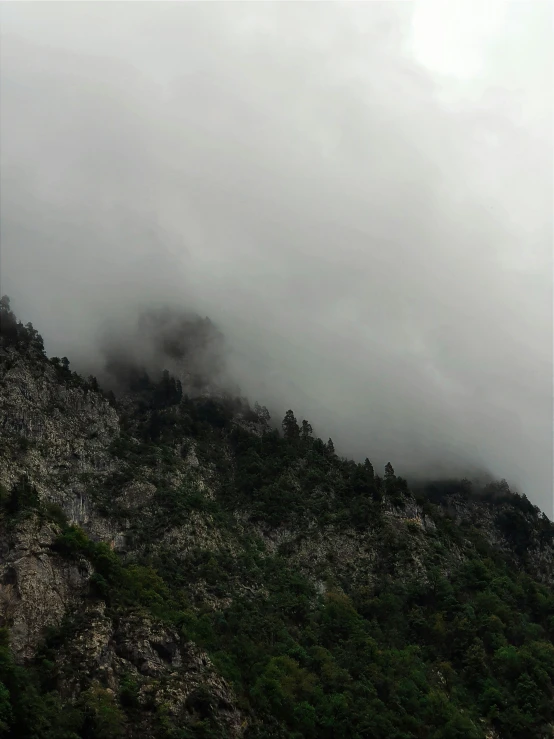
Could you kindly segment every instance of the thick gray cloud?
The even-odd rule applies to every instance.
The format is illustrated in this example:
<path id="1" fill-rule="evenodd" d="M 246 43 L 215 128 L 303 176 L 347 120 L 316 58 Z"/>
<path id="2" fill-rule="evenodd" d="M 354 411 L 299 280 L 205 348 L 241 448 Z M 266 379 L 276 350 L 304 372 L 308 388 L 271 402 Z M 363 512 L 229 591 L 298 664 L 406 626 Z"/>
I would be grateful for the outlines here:
<path id="1" fill-rule="evenodd" d="M 389 460 L 404 475 L 466 465 L 483 466 L 513 482 L 548 513 L 552 514 L 552 6 L 548 3 L 508 4 L 494 17 L 464 3 L 455 25 L 430 28 L 429 2 L 337 4 L 287 3 L 117 3 L 4 4 L 1 9 L 1 288 L 13 297 L 15 310 L 41 330 L 49 351 L 87 361 L 99 330 L 131 320 L 137 305 L 177 303 L 209 316 L 223 329 L 231 349 L 228 366 L 246 394 L 281 414 L 290 406 L 348 456 L 369 457 L 379 466 Z"/>

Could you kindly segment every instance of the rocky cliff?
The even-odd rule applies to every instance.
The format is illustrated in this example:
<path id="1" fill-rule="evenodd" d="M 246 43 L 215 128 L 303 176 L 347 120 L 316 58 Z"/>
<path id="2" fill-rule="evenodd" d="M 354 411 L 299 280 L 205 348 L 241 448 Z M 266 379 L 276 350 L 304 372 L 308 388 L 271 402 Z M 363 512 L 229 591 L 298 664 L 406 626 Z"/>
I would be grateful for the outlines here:
<path id="1" fill-rule="evenodd" d="M 440 481 L 413 489 L 388 466 L 383 476 L 376 475 L 369 460 L 360 464 L 341 458 L 289 412 L 279 430 L 272 426 L 265 409 L 225 395 L 190 397 L 169 373 L 137 376 L 118 399 L 70 370 L 69 361 L 46 358 L 39 333 L 20 324 L 3 302 L 0 357 L 0 618 L 3 629 L 0 653 L 0 735 L 12 737 L 257 737 L 340 737 L 525 738 L 553 736 L 554 704 L 554 526 L 525 498 L 512 493 L 504 482 L 479 488 L 466 481 Z"/>

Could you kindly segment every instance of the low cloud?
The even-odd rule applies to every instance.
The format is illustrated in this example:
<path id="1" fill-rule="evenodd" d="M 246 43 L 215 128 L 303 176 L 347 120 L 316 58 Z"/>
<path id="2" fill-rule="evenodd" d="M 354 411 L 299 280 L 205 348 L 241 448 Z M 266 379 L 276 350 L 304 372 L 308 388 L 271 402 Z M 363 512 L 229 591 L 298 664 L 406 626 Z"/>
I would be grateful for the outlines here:
<path id="1" fill-rule="evenodd" d="M 267 405 L 277 416 L 290 407 L 347 456 L 370 457 L 378 467 L 389 460 L 403 476 L 476 466 L 508 479 L 552 515 L 552 69 L 551 6 L 538 3 L 504 12 L 502 27 L 481 24 L 474 78 L 459 79 L 429 68 L 415 57 L 425 3 L 310 4 L 77 4 L 2 6 L 1 83 L 1 288 L 12 297 L 15 310 L 42 331 L 49 353 L 69 356 L 76 365 L 90 366 L 107 331 L 125 333 L 142 309 L 176 306 L 211 318 L 226 336 L 228 370 L 245 395 Z"/>

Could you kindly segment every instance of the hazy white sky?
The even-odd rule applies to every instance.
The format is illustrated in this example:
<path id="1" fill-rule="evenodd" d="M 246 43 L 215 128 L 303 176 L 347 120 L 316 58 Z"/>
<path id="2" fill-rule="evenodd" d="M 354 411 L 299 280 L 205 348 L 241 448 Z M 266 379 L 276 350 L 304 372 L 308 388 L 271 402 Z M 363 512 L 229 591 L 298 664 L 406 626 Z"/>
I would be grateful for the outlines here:
<path id="1" fill-rule="evenodd" d="M 437 467 L 438 462 L 481 464 L 516 483 L 548 512 L 552 513 L 552 175 L 552 3 L 421 2 L 406 3 L 4 3 L 0 8 L 1 289 L 12 296 L 16 310 L 42 330 L 50 352 L 85 358 L 102 323 L 123 321 L 138 301 L 178 301 L 210 316 L 224 328 L 231 346 L 230 367 L 248 395 L 282 413 L 290 406 L 348 456 L 369 457 L 379 466 L 390 459 L 401 475 Z"/>

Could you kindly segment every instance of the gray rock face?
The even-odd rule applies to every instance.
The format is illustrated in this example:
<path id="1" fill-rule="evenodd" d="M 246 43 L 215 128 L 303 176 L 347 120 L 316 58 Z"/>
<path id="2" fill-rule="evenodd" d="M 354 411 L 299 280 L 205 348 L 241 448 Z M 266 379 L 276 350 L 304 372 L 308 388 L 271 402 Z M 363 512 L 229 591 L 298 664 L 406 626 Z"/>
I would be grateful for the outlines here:
<path id="1" fill-rule="evenodd" d="M 110 443 L 119 433 L 119 420 L 116 412 L 100 393 L 81 387 L 69 387 L 60 381 L 53 366 L 43 360 L 32 360 L 11 350 L 9 362 L 0 362 L 0 441 L 4 451 L 0 458 L 0 483 L 9 489 L 23 473 L 36 486 L 41 498 L 60 505 L 71 520 L 79 523 L 88 519 L 87 505 L 80 492 L 80 480 L 83 474 L 103 476 L 113 468 L 113 461 L 108 449 Z"/>
<path id="2" fill-rule="evenodd" d="M 102 478 L 114 467 L 108 444 L 120 433 L 118 415 L 101 394 L 81 387 L 70 387 L 61 382 L 54 367 L 43 358 L 23 355 L 9 349 L 0 363 L 0 483 L 7 492 L 22 476 L 36 489 L 40 502 L 59 505 L 70 522 L 83 526 L 97 539 L 114 540 L 119 533 L 95 511 L 91 501 L 87 498 L 82 480 L 84 474 Z M 51 547 L 60 530 L 55 524 L 42 522 L 35 516 L 28 516 L 9 532 L 3 524 L 0 533 L 0 595 L 2 606 L 0 617 L 11 628 L 13 649 L 19 660 L 32 656 L 47 627 L 59 625 L 65 613 L 79 601 L 91 574 L 88 562 L 72 565 L 52 552 Z"/>
<path id="3" fill-rule="evenodd" d="M 79 628 L 57 657 L 61 676 L 61 692 L 69 699 L 74 699 L 92 685 L 104 685 L 115 692 L 119 690 L 123 677 L 135 683 L 139 705 L 153 710 L 163 707 L 172 722 L 177 726 L 182 726 L 195 714 L 201 718 L 206 711 L 214 710 L 231 738 L 241 736 L 247 724 L 245 717 L 234 707 L 235 699 L 231 688 L 216 672 L 207 654 L 190 642 L 183 641 L 175 631 L 161 625 L 149 617 L 135 614 L 115 624 L 106 613 L 105 605 L 101 603 L 89 608 L 83 615 Z M 150 737 L 153 727 L 142 724 L 140 736 Z"/>
<path id="4" fill-rule="evenodd" d="M 60 627 L 67 615 L 79 614 L 78 627 L 57 654 L 60 693 L 67 701 L 75 701 L 83 691 L 119 694 L 122 678 L 136 682 L 138 704 L 145 710 L 141 720 L 126 729 L 126 736 L 154 739 L 160 730 L 153 717 L 160 710 L 175 727 L 204 717 L 206 711 L 215 713 L 230 738 L 242 736 L 248 721 L 235 707 L 236 700 L 229 685 L 217 673 L 205 652 L 144 614 L 131 614 L 116 621 L 106 613 L 106 606 L 89 598 L 89 582 L 94 569 L 85 558 L 72 561 L 57 554 L 53 546 L 62 531 L 59 525 L 43 518 L 39 509 L 17 517 L 15 523 L 0 519 L 0 625 L 10 628 L 12 651 L 20 664 L 32 659 L 50 627 Z M 113 548 L 124 548 L 125 531 L 109 517 L 102 516 L 89 492 L 91 481 L 100 486 L 119 466 L 109 446 L 119 435 L 119 416 L 101 394 L 83 386 L 70 386 L 44 357 L 3 349 L 0 359 L 0 485 L 5 497 L 21 478 L 36 491 L 39 503 L 59 505 L 69 523 L 81 526 L 92 539 L 108 543 Z M 115 490 L 114 502 L 131 516 L 147 509 L 153 502 L 157 487 L 145 477 Z M 188 549 L 206 525 L 200 519 L 186 524 L 183 531 L 167 532 L 166 541 Z M 193 446 L 183 464 L 192 471 L 200 467 Z M 172 483 L 181 484 L 181 474 Z"/>
<path id="5" fill-rule="evenodd" d="M 52 552 L 51 546 L 59 532 L 53 524 L 41 524 L 37 518 L 33 517 L 22 522 L 15 531 L 7 531 L 4 526 L 0 531 L 1 546 L 0 553 L 0 617 L 2 624 L 11 628 L 12 648 L 20 661 L 32 657 L 44 634 L 46 628 L 59 626 L 67 611 L 81 601 L 92 571 L 91 565 L 84 560 L 73 565 Z"/>

